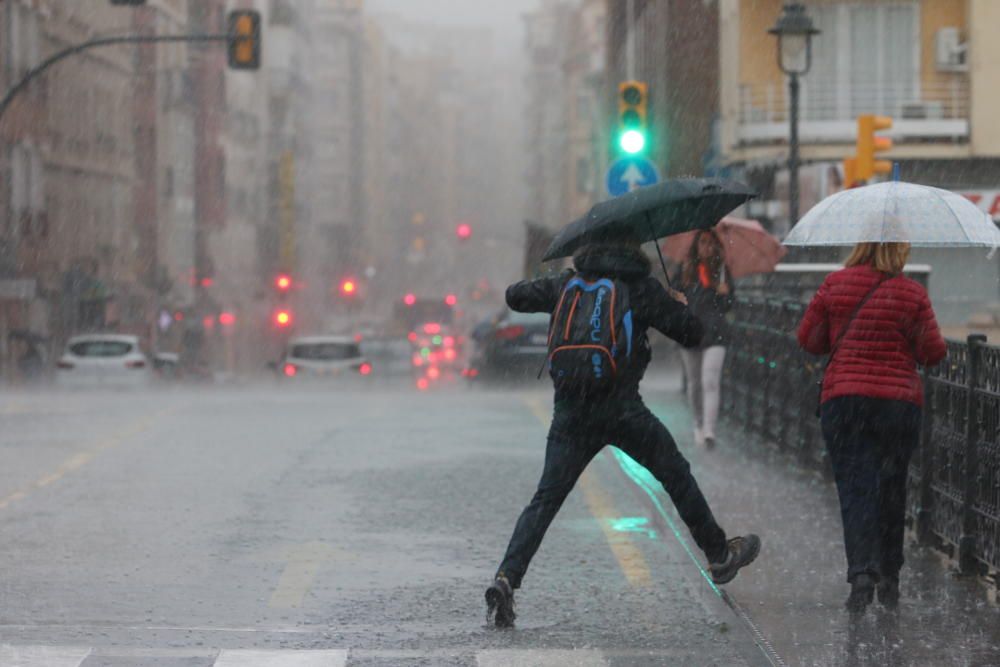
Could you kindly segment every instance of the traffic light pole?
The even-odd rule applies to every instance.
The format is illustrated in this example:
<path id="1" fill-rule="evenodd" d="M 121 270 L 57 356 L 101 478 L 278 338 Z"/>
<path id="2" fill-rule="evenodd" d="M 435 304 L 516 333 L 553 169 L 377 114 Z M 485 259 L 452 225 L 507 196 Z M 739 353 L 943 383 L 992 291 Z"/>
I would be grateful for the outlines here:
<path id="1" fill-rule="evenodd" d="M 224 42 L 230 39 L 229 34 L 191 34 L 185 35 L 145 36 L 135 35 L 108 37 L 96 39 L 66 48 L 54 54 L 25 74 L 21 80 L 7 91 L 0 103 L 0 120 L 17 95 L 24 91 L 31 82 L 55 64 L 71 56 L 96 47 L 124 44 L 155 43 L 164 42 Z"/>

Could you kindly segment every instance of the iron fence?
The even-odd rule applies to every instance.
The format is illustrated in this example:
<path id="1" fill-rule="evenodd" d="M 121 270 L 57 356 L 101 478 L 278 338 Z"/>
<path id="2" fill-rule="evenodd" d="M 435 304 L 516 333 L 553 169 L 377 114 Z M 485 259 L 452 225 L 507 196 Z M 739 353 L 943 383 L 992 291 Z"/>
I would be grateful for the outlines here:
<path id="1" fill-rule="evenodd" d="M 909 472 L 908 517 L 920 542 L 938 546 L 957 559 L 962 573 L 1000 571 L 1000 347 L 988 345 L 984 336 L 972 335 L 965 341 L 947 340 L 948 353 L 942 364 L 923 372 L 925 399 L 920 450 L 913 457 Z M 827 455 L 816 416 L 823 359 L 807 354 L 798 347 L 795 332 L 805 308 L 801 301 L 738 297 L 733 310 L 733 333 L 723 377 L 722 413 L 749 434 L 811 466 L 828 472 Z"/>

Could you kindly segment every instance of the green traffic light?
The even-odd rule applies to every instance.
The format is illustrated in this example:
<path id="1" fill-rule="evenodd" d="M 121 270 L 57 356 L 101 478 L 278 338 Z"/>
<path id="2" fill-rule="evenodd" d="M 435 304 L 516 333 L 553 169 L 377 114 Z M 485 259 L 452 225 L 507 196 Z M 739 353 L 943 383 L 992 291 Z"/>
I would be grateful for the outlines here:
<path id="1" fill-rule="evenodd" d="M 619 144 L 622 150 L 629 154 L 635 154 L 641 152 L 645 146 L 645 137 L 643 133 L 637 130 L 629 130 L 620 135 Z"/>

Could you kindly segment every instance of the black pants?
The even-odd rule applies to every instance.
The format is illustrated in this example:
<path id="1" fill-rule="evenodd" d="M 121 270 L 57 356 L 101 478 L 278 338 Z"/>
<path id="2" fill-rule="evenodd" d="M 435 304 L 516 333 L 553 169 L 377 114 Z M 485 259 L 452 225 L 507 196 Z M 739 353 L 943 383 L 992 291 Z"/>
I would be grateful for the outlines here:
<path id="1" fill-rule="evenodd" d="M 876 577 L 898 577 L 904 561 L 903 550 L 907 471 L 910 459 L 919 442 L 921 409 L 910 402 L 876 399 L 860 396 L 845 396 L 826 401 L 821 408 L 821 426 L 832 464 L 840 501 L 849 583 L 857 574 L 866 573 Z"/>
<path id="2" fill-rule="evenodd" d="M 606 444 L 612 443 L 649 470 L 667 491 L 696 542 L 711 562 L 720 562 L 726 558 L 726 535 L 717 523 L 690 470 L 689 464 L 679 451 L 671 434 L 637 396 L 626 399 L 607 399 L 603 401 L 557 400 L 548 438 L 543 473 L 534 496 L 519 518 L 498 573 L 506 576 L 513 587 L 518 587 L 551 522 L 587 465 Z"/>

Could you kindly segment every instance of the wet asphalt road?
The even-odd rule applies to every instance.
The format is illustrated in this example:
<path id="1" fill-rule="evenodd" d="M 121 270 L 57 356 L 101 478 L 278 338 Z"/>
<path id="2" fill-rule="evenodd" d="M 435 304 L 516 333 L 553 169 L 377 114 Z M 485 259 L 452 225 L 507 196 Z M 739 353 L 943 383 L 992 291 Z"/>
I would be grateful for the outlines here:
<path id="1" fill-rule="evenodd" d="M 482 593 L 539 475 L 551 398 L 545 390 L 468 391 L 461 387 L 419 394 L 406 385 L 357 391 L 264 384 L 249 387 L 121 393 L 6 393 L 0 402 L 0 526 L 4 537 L 0 552 L 0 666 L 277 664 L 295 650 L 305 665 L 559 665 L 764 664 L 761 653 L 705 579 L 683 543 L 650 519 L 650 506 L 608 449 L 586 475 L 554 524 L 518 597 L 518 628 L 504 633 L 486 625 Z"/>
<path id="2" fill-rule="evenodd" d="M 540 471 L 551 399 L 541 383 L 518 389 L 471 390 L 459 385 L 421 394 L 407 385 L 379 385 L 363 390 L 271 384 L 129 393 L 8 393 L 0 395 L 0 649 L 0 667 L 85 667 L 137 665 L 209 667 L 476 665 L 482 667 L 709 665 L 1000 665 L 1000 616 L 976 581 L 956 581 L 933 552 L 909 549 L 903 610 L 897 617 L 875 611 L 853 625 L 842 612 L 842 556 L 833 487 L 749 447 L 730 431 L 714 453 L 691 449 L 689 419 L 674 376 L 646 382 L 648 402 L 675 432 L 724 528 L 759 531 L 766 539 L 761 558 L 720 595 L 704 577 L 689 537 L 662 490 L 609 447 L 595 460 L 558 515 L 518 595 L 518 628 L 500 632 L 486 625 L 482 594 Z"/>

